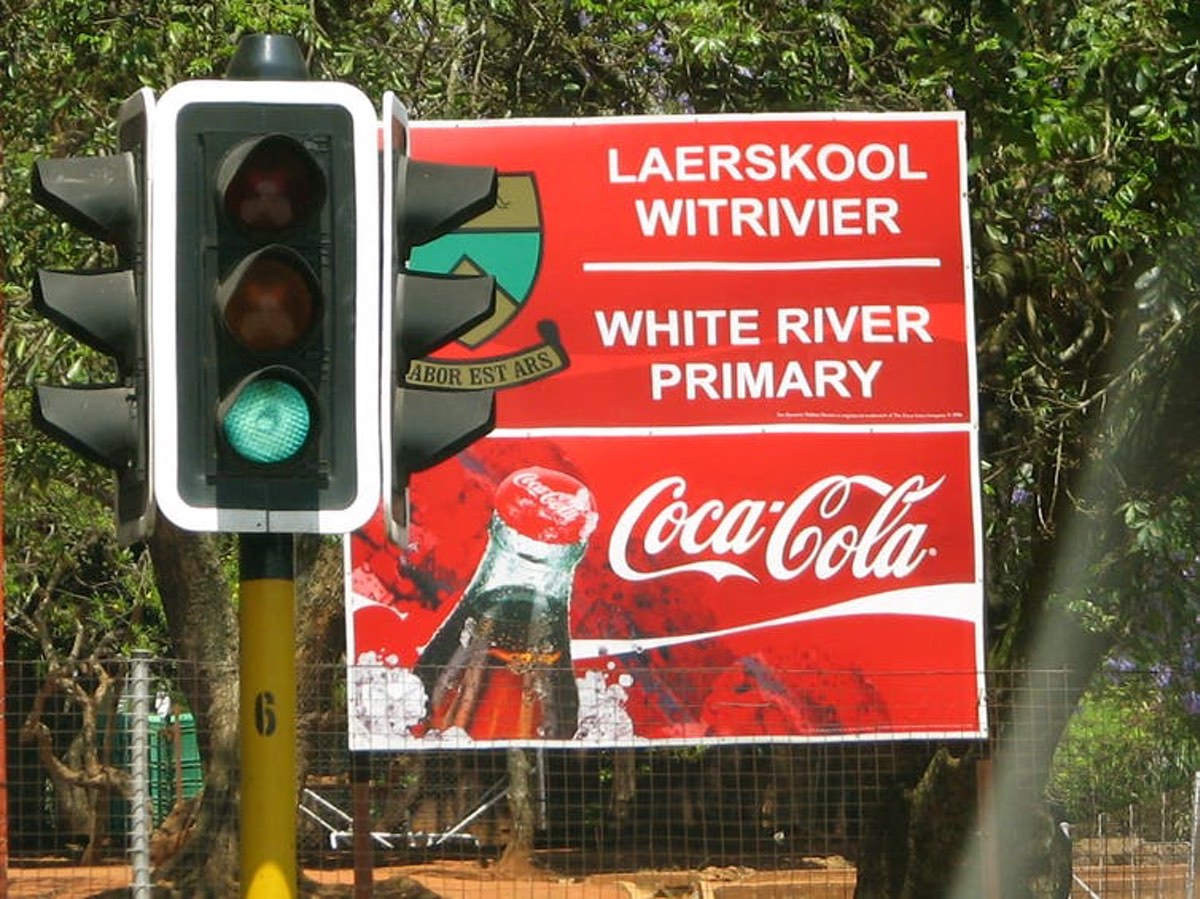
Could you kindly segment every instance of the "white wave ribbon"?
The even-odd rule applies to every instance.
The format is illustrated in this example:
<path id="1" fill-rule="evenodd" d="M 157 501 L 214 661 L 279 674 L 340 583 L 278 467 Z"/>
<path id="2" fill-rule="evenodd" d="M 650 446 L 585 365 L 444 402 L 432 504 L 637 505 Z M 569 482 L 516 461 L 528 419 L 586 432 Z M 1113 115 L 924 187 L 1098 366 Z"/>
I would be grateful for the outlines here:
<path id="1" fill-rule="evenodd" d="M 953 583 L 892 590 L 848 600 L 828 606 L 766 620 L 706 632 L 656 637 L 640 637 L 629 639 L 571 639 L 571 656 L 576 661 L 623 655 L 805 622 L 857 616 L 882 615 L 959 620 L 980 626 L 982 618 L 982 586 L 977 583 Z"/>

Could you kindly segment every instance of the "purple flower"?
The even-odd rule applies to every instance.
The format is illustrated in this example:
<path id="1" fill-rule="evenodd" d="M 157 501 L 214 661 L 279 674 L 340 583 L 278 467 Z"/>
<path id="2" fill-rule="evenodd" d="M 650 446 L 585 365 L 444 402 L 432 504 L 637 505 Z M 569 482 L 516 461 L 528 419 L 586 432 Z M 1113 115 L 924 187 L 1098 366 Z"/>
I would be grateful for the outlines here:
<path id="1" fill-rule="evenodd" d="M 664 64 L 668 64 L 672 61 L 672 57 L 665 39 L 661 34 L 657 34 L 647 47 L 648 55 L 657 61 Z"/>

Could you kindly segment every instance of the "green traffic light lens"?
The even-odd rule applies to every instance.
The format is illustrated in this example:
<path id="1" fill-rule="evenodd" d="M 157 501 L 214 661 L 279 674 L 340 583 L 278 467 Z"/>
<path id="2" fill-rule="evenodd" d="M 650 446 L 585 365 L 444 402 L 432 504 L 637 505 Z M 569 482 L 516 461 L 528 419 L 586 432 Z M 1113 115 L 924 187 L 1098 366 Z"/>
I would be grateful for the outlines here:
<path id="1" fill-rule="evenodd" d="M 308 400 L 299 389 L 286 381 L 270 378 L 261 378 L 248 384 L 238 393 L 224 417 L 223 428 L 229 444 L 240 456 L 249 461 L 262 464 L 272 464 L 286 461 L 298 453 L 308 439 L 312 426 L 312 416 Z"/>

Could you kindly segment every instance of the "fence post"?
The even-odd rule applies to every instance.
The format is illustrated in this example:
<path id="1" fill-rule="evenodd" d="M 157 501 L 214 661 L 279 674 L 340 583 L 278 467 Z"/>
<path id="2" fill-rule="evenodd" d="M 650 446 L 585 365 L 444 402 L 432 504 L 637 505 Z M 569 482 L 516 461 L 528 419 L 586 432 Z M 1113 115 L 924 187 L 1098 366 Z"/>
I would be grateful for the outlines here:
<path id="1" fill-rule="evenodd" d="M 150 801 L 149 790 L 149 725 L 150 703 L 149 651 L 135 650 L 133 654 L 131 677 L 132 704 L 131 767 L 132 791 L 130 809 L 131 861 L 133 872 L 133 899 L 151 899 L 151 882 L 149 816 Z"/>
<path id="2" fill-rule="evenodd" d="M 354 899 L 370 899 L 373 894 L 373 851 L 371 829 L 370 791 L 371 757 L 366 751 L 350 752 L 350 768 L 352 795 L 352 840 L 354 875 Z"/>
<path id="3" fill-rule="evenodd" d="M 1130 802 L 1128 808 L 1128 827 L 1126 841 L 1128 848 L 1132 899 L 1138 899 L 1139 894 L 1138 883 L 1138 853 L 1139 849 L 1135 819 L 1135 812 L 1134 803 Z"/>
<path id="4" fill-rule="evenodd" d="M 1194 773 L 1192 804 L 1192 820 L 1186 894 L 1187 899 L 1195 899 L 1195 884 L 1198 860 L 1197 855 L 1198 843 L 1200 843 L 1200 771 Z"/>
<path id="5" fill-rule="evenodd" d="M 1100 868 L 1099 877 L 1100 891 L 1103 892 L 1106 886 L 1107 874 L 1107 843 L 1105 829 L 1105 813 L 1101 810 L 1097 815 L 1097 834 L 1099 842 L 1100 852 Z"/>

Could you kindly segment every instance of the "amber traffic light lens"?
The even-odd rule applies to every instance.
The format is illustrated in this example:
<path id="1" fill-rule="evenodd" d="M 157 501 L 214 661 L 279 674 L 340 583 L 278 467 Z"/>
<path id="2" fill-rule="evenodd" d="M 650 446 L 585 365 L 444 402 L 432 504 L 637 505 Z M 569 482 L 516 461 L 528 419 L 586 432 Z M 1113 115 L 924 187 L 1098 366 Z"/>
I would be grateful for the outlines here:
<path id="1" fill-rule="evenodd" d="M 280 257 L 259 254 L 241 272 L 223 308 L 224 323 L 230 334 L 244 347 L 255 352 L 278 352 L 295 346 L 307 335 L 316 320 L 318 303 L 312 282 L 296 263 Z"/>

